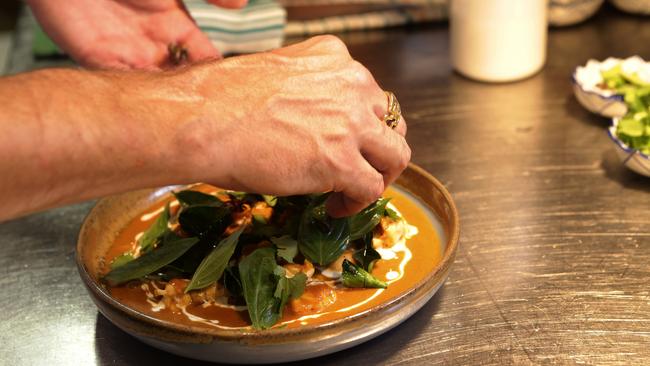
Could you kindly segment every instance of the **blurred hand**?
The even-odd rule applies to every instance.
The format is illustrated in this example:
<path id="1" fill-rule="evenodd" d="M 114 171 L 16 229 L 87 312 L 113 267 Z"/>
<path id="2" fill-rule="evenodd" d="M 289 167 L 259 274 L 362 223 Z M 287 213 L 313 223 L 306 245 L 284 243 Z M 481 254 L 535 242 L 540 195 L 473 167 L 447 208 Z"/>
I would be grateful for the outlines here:
<path id="1" fill-rule="evenodd" d="M 333 36 L 320 36 L 276 51 L 227 59 L 182 70 L 178 83 L 200 80 L 194 88 L 202 96 L 201 111 L 191 122 L 177 125 L 175 145 L 184 147 L 186 174 L 192 180 L 209 182 L 226 188 L 279 195 L 334 191 L 327 204 L 329 213 L 334 216 L 346 216 L 357 212 L 378 198 L 389 184 L 393 182 L 406 167 L 410 159 L 410 150 L 405 140 L 406 124 L 403 119 L 394 131 L 380 120 L 387 111 L 387 97 L 366 68 L 352 59 L 343 43 Z M 225 128 L 219 126 L 220 121 L 228 121 Z M 218 172 L 228 172 L 225 177 Z"/>
<path id="2" fill-rule="evenodd" d="M 168 54 L 168 46 L 173 43 L 187 48 L 189 62 L 221 57 L 206 35 L 202 33 L 188 14 L 181 0 L 68 0 L 64 1 L 52 0 L 27 0 L 34 14 L 46 32 L 61 48 L 81 65 L 89 68 L 148 69 L 163 68 L 170 65 Z M 209 0 L 211 4 L 231 8 L 246 6 L 247 0 Z"/>

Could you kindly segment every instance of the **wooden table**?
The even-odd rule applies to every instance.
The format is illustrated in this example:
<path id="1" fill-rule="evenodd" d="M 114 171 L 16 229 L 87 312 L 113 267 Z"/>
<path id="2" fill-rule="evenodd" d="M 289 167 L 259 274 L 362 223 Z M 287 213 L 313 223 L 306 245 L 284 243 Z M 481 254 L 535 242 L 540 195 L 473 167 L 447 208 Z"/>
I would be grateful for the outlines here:
<path id="1" fill-rule="evenodd" d="M 368 66 L 385 89 L 396 91 L 409 123 L 409 137 L 414 161 L 438 177 L 453 194 L 460 211 L 462 227 L 461 247 L 446 286 L 418 313 L 391 332 L 355 348 L 314 360 L 314 364 L 330 365 L 543 364 L 650 364 L 650 179 L 636 175 L 620 165 L 605 131 L 608 121 L 589 114 L 578 105 L 571 92 L 570 75 L 575 66 L 589 59 L 638 54 L 650 60 L 650 21 L 606 8 L 584 25 L 550 31 L 548 61 L 543 71 L 529 80 L 497 86 L 473 82 L 454 74 L 450 67 L 446 24 L 345 35 L 352 54 Z M 37 214 L 0 225 L 1 248 L 0 265 L 0 364 L 7 365 L 164 365 L 193 364 L 188 361 L 147 347 L 116 328 L 97 312 L 78 277 L 72 255 L 78 228 L 91 202 Z"/>

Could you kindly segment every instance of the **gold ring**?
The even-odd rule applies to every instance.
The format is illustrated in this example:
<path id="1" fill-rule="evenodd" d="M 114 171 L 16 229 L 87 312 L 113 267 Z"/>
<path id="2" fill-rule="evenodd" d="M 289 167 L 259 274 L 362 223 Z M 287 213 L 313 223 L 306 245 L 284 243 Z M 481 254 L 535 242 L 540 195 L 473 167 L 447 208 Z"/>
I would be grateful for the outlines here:
<path id="1" fill-rule="evenodd" d="M 401 118 L 401 110 L 400 105 L 396 97 L 393 92 L 388 91 L 384 91 L 388 99 L 388 109 L 387 113 L 383 117 L 383 121 L 386 125 L 392 129 L 396 128 Z"/>

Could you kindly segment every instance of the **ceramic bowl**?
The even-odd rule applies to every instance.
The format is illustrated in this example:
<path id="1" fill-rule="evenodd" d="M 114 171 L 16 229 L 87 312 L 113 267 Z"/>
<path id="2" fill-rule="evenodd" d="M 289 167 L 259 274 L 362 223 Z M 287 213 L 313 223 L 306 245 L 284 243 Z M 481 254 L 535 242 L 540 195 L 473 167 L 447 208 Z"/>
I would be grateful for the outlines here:
<path id="1" fill-rule="evenodd" d="M 459 233 L 459 220 L 457 211 L 450 195 L 442 184 L 421 168 L 411 164 L 396 182 L 397 186 L 411 195 L 438 220 L 442 227 L 441 240 L 444 249 L 442 261 L 421 281 L 399 296 L 366 311 L 328 323 L 292 329 L 272 329 L 263 331 L 211 329 L 182 325 L 153 318 L 117 302 L 97 281 L 99 261 L 120 231 L 134 217 L 166 193 L 179 186 L 132 192 L 100 200 L 87 216 L 82 226 L 77 243 L 76 259 L 80 275 L 88 291 L 100 312 L 116 326 L 147 344 L 178 355 L 202 360 L 235 363 L 273 363 L 300 360 L 331 353 L 351 347 L 377 336 L 398 325 L 417 311 L 435 294 L 447 277 L 458 247 Z"/>
<path id="2" fill-rule="evenodd" d="M 627 111 L 627 107 L 622 96 L 617 94 L 611 95 L 595 90 L 589 90 L 578 80 L 575 71 L 572 77 L 572 81 L 574 93 L 576 98 L 582 106 L 591 112 L 607 118 L 621 117 L 625 115 Z"/>
<path id="3" fill-rule="evenodd" d="M 616 147 L 616 152 L 623 165 L 637 173 L 645 176 L 650 177 L 650 157 L 644 154 L 639 151 L 628 146 L 618 138 L 616 132 L 619 121 L 619 118 L 614 118 L 612 124 L 607 131 L 610 138 L 614 143 Z"/>
<path id="4" fill-rule="evenodd" d="M 650 14 L 650 0 L 610 0 L 614 6 L 623 11 L 636 14 Z"/>
<path id="5" fill-rule="evenodd" d="M 549 4 L 548 20 L 550 25 L 555 26 L 566 26 L 579 23 L 587 19 L 597 12 L 604 0 L 551 0 Z"/>

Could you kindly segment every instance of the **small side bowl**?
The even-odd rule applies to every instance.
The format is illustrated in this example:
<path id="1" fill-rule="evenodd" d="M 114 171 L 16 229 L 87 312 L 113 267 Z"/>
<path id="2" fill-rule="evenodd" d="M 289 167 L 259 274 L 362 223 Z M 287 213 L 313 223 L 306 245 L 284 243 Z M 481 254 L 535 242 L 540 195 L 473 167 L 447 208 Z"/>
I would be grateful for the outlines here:
<path id="1" fill-rule="evenodd" d="M 572 81 L 574 93 L 576 98 L 582 106 L 591 112 L 607 118 L 612 118 L 621 117 L 625 115 L 627 111 L 627 107 L 625 103 L 622 95 L 605 95 L 596 91 L 586 90 L 576 78 L 576 73 L 574 72 L 572 76 Z"/>
<path id="2" fill-rule="evenodd" d="M 650 157 L 635 149 L 628 146 L 617 137 L 616 131 L 620 118 L 614 118 L 611 125 L 608 130 L 608 135 L 614 143 L 616 147 L 616 152 L 623 165 L 635 172 L 644 176 L 650 177 Z"/>
<path id="3" fill-rule="evenodd" d="M 186 357 L 215 362 L 250 364 L 274 363 L 300 360 L 335 352 L 354 346 L 377 336 L 396 326 L 411 316 L 429 301 L 446 280 L 457 251 L 460 231 L 458 213 L 450 194 L 441 183 L 420 167 L 410 164 L 395 184 L 417 199 L 424 208 L 437 218 L 442 227 L 441 243 L 444 247 L 442 259 L 433 270 L 411 288 L 398 296 L 369 310 L 323 324 L 309 325 L 294 329 L 278 328 L 262 331 L 248 330 L 208 329 L 195 326 L 186 326 L 154 318 L 122 304 L 115 300 L 98 281 L 99 263 L 119 232 L 131 219 L 171 190 L 181 188 L 177 186 L 131 192 L 101 199 L 87 216 L 81 228 L 76 249 L 76 259 L 78 270 L 85 286 L 100 312 L 116 326 L 151 346 Z"/>
<path id="4" fill-rule="evenodd" d="M 635 14 L 650 14 L 650 0 L 611 0 L 612 4 L 617 8 L 622 11 Z"/>

